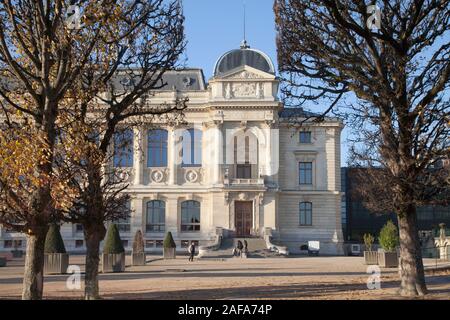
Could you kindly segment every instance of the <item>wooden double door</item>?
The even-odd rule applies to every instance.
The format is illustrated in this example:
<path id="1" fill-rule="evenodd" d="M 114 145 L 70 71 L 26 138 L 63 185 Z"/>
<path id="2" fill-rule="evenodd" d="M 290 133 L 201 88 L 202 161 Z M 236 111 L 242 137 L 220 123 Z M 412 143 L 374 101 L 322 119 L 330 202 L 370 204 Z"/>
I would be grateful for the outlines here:
<path id="1" fill-rule="evenodd" d="M 235 201 L 235 222 L 236 236 L 247 236 L 251 235 L 251 230 L 253 226 L 253 205 L 252 201 Z"/>

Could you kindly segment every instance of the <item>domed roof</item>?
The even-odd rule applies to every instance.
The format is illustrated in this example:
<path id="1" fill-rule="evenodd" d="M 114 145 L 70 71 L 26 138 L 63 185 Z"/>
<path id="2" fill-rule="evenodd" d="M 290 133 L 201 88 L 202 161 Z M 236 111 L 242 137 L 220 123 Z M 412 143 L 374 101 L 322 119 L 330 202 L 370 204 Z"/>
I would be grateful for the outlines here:
<path id="1" fill-rule="evenodd" d="M 254 68 L 268 73 L 275 74 L 275 69 L 273 64 L 270 58 L 264 53 L 258 50 L 252 49 L 244 42 L 240 49 L 235 49 L 227 52 L 220 57 L 216 63 L 214 70 L 214 76 L 219 76 L 241 66 L 247 65 Z"/>

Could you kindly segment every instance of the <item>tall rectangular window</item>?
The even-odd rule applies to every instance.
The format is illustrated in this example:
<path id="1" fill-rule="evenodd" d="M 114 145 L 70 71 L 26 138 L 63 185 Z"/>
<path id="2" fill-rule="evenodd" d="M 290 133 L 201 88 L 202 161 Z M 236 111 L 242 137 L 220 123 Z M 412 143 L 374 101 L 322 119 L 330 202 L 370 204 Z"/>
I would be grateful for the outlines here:
<path id="1" fill-rule="evenodd" d="M 129 200 L 126 204 L 126 206 L 125 210 L 128 215 L 124 218 L 118 219 L 116 223 L 119 231 L 125 233 L 126 233 L 130 232 L 131 226 L 130 219 L 131 203 Z"/>
<path id="2" fill-rule="evenodd" d="M 133 147 L 134 135 L 133 130 L 129 129 L 119 131 L 114 134 L 114 167 L 133 167 Z"/>
<path id="3" fill-rule="evenodd" d="M 304 226 L 311 226 L 312 224 L 312 203 L 310 202 L 301 202 L 299 205 L 299 225 Z"/>
<path id="4" fill-rule="evenodd" d="M 147 203 L 146 232 L 165 232 L 165 202 L 158 200 L 152 200 Z"/>
<path id="5" fill-rule="evenodd" d="M 148 167 L 167 167 L 167 144 L 168 134 L 166 130 L 156 129 L 158 130 L 148 130 L 148 141 L 147 164 Z"/>
<path id="6" fill-rule="evenodd" d="M 299 133 L 299 137 L 300 143 L 308 144 L 311 143 L 311 132 L 309 131 L 302 131 Z"/>
<path id="7" fill-rule="evenodd" d="M 202 166 L 202 131 L 191 128 L 183 132 L 182 139 L 182 167 Z"/>
<path id="8" fill-rule="evenodd" d="M 181 231 L 200 231 L 200 202 L 192 200 L 188 200 L 181 203 Z"/>
<path id="9" fill-rule="evenodd" d="M 312 184 L 312 162 L 300 162 L 299 165 L 299 184 L 303 184 L 310 185 Z"/>

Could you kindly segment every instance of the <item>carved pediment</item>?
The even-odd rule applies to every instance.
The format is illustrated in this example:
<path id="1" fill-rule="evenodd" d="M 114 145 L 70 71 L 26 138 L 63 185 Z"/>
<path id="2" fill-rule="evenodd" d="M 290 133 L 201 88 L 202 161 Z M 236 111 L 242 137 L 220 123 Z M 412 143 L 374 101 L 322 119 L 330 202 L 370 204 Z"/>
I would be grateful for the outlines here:
<path id="1" fill-rule="evenodd" d="M 263 77 L 261 75 L 251 72 L 247 70 L 243 70 L 243 71 L 238 72 L 225 77 L 225 79 L 263 79 Z"/>
<path id="2" fill-rule="evenodd" d="M 271 74 L 265 72 L 251 67 L 249 66 L 244 66 L 229 71 L 229 72 L 220 77 L 220 79 L 229 80 L 251 80 L 258 79 L 271 80 L 275 80 L 275 76 Z"/>

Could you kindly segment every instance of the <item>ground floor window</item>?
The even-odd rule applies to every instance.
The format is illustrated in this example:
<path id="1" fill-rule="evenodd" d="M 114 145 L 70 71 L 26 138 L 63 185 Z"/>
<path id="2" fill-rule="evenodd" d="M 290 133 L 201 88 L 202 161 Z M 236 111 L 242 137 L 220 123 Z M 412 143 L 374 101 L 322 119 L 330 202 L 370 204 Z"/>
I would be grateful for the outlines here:
<path id="1" fill-rule="evenodd" d="M 190 200 L 189 201 L 185 201 L 181 203 L 181 231 L 200 231 L 200 204 L 198 201 Z"/>
<path id="2" fill-rule="evenodd" d="M 82 240 L 75 240 L 75 246 L 76 248 L 80 248 L 84 247 L 84 241 Z"/>
<path id="3" fill-rule="evenodd" d="M 311 226 L 312 224 L 312 203 L 310 202 L 301 202 L 299 206 L 299 222 L 300 226 Z"/>
<path id="4" fill-rule="evenodd" d="M 125 233 L 129 233 L 131 228 L 130 225 L 130 214 L 131 204 L 129 200 L 126 204 L 126 209 L 127 216 L 124 218 L 119 219 L 116 223 L 118 228 L 119 232 Z"/>
<path id="5" fill-rule="evenodd" d="M 147 203 L 146 224 L 146 232 L 165 232 L 165 202 L 158 200 L 152 200 Z"/>
<path id="6" fill-rule="evenodd" d="M 4 243 L 4 248 L 22 248 L 23 243 L 22 240 L 5 240 Z"/>

